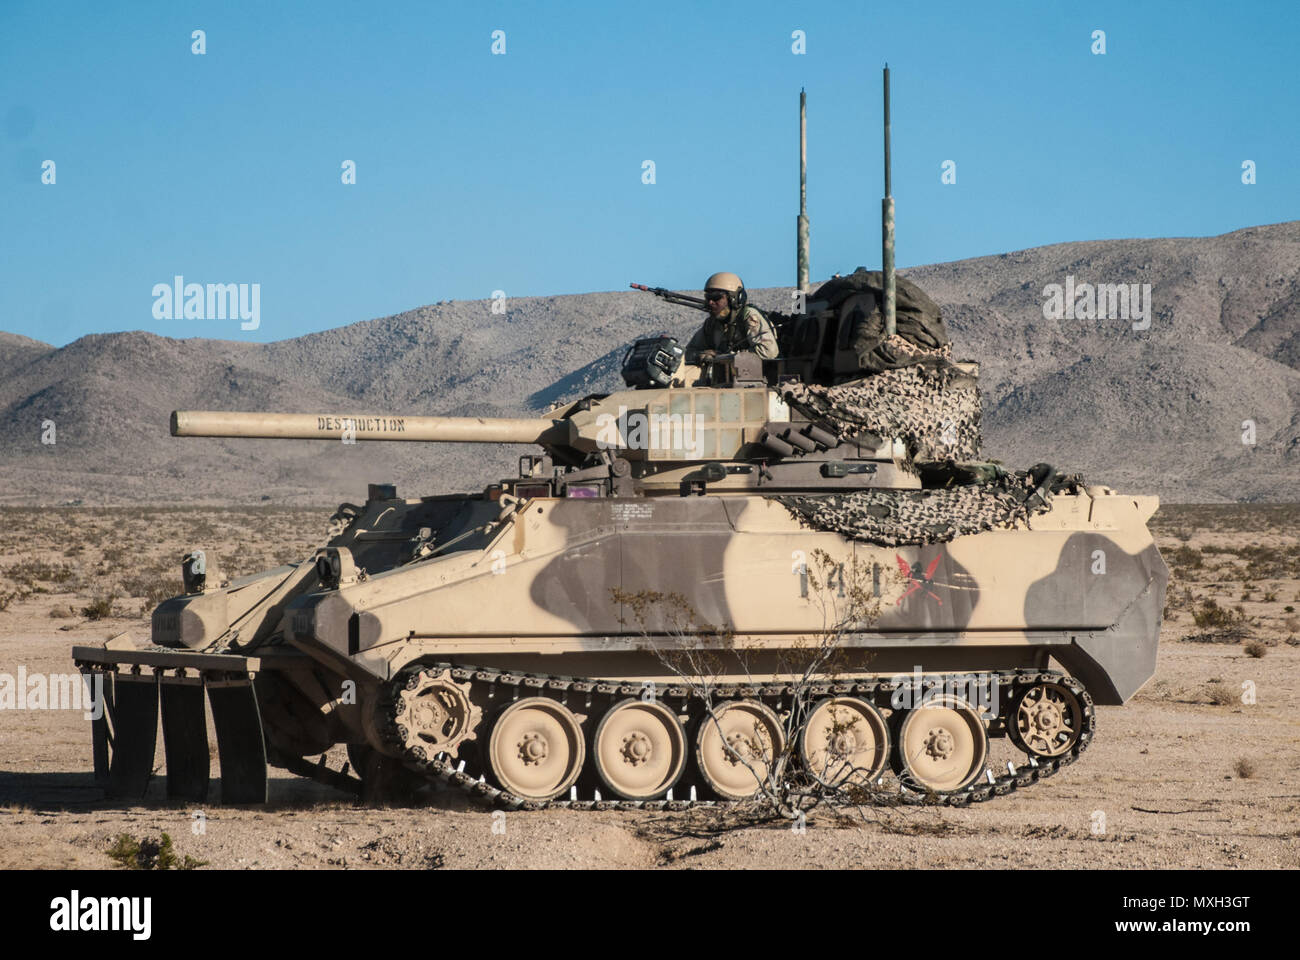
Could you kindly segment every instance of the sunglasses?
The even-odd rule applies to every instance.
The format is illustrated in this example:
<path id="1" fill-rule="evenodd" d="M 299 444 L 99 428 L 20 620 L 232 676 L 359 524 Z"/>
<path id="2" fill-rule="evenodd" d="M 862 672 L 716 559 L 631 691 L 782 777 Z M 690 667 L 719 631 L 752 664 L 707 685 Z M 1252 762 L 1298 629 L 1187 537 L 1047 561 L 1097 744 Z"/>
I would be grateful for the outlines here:
<path id="1" fill-rule="evenodd" d="M 706 292 L 705 297 L 706 302 L 711 302 L 723 300 L 728 296 L 725 292 Z"/>

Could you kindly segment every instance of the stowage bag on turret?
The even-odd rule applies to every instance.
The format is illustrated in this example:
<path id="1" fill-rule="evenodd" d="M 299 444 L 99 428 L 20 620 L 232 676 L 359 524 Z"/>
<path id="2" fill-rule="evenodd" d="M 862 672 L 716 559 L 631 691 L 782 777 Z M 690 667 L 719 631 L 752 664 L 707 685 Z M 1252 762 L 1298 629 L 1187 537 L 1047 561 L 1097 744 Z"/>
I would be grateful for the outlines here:
<path id="1" fill-rule="evenodd" d="M 917 355 L 897 349 L 885 339 L 883 306 L 884 294 L 883 273 L 860 267 L 850 275 L 832 278 L 813 293 L 809 300 L 825 301 L 838 317 L 841 331 L 847 323 L 851 329 L 849 344 L 857 354 L 861 369 L 866 372 L 880 372 L 917 362 Z M 915 284 L 902 277 L 896 277 L 896 333 L 906 341 L 925 350 L 939 350 L 950 342 L 938 305 Z"/>

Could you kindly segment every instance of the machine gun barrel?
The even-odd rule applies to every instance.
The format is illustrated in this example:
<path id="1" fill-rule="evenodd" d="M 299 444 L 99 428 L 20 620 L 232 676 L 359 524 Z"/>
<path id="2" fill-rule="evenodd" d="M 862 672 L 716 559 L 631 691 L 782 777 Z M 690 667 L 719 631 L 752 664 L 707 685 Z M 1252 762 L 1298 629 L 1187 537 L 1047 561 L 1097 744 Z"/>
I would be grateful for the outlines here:
<path id="1" fill-rule="evenodd" d="M 367 414 L 298 414 L 209 411 L 174 411 L 171 415 L 172 436 L 233 437 L 280 439 L 381 440 L 419 442 L 461 442 L 565 445 L 574 443 L 577 436 L 577 425 L 566 419 L 490 418 L 407 416 Z"/>
<path id="2" fill-rule="evenodd" d="M 683 294 L 660 287 L 651 287 L 631 282 L 630 287 L 644 292 L 648 292 L 670 303 L 691 307 L 707 312 L 707 305 L 704 299 Z"/>

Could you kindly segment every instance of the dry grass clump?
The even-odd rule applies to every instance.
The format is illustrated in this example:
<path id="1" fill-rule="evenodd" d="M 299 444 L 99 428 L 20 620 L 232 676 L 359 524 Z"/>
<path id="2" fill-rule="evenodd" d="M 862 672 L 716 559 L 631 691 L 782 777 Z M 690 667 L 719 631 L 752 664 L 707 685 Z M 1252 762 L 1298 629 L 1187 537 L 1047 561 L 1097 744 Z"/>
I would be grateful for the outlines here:
<path id="1" fill-rule="evenodd" d="M 1193 620 L 1198 627 L 1207 628 L 1219 628 L 1231 626 L 1235 622 L 1244 620 L 1244 609 L 1238 606 L 1235 611 L 1222 607 L 1212 598 L 1206 597 L 1200 607 L 1192 611 Z"/>
<path id="2" fill-rule="evenodd" d="M 1221 681 L 1211 681 L 1206 688 L 1206 694 L 1211 704 L 1218 706 L 1225 706 L 1235 704 L 1238 699 L 1237 691 L 1227 684 Z"/>
<path id="3" fill-rule="evenodd" d="M 4 571 L 5 576 L 19 583 L 31 586 L 37 581 L 59 583 L 63 583 L 71 579 L 74 573 L 73 568 L 66 565 L 55 565 L 39 559 L 30 559 L 8 566 Z"/>
<path id="4" fill-rule="evenodd" d="M 1178 568 L 1176 575 L 1184 579 L 1186 571 L 1203 569 L 1204 559 L 1201 551 L 1196 548 L 1183 544 L 1169 551 L 1166 556 L 1166 560 L 1171 567 Z"/>
<path id="5" fill-rule="evenodd" d="M 127 869 L 134 870 L 192 870 L 207 865 L 208 861 L 198 860 L 187 854 L 182 858 L 174 852 L 171 837 L 166 833 L 162 833 L 161 838 L 142 838 L 138 840 L 126 834 L 120 834 L 113 845 L 107 852 L 108 856 Z"/>
<path id="6" fill-rule="evenodd" d="M 146 602 L 143 609 L 150 610 L 164 600 L 183 594 L 184 588 L 182 581 L 173 577 L 156 576 L 140 576 L 128 578 L 121 581 L 121 585 L 128 596 L 136 598 L 143 598 Z"/>
<path id="7" fill-rule="evenodd" d="M 1182 695 L 1184 691 L 1166 679 L 1162 678 L 1157 680 L 1144 689 L 1145 693 L 1153 699 L 1160 700 L 1173 700 Z"/>
<path id="8" fill-rule="evenodd" d="M 1254 777 L 1257 771 L 1257 767 L 1254 761 L 1246 757 L 1242 757 L 1237 760 L 1234 765 L 1234 771 L 1237 777 L 1241 779 L 1250 779 Z"/>
<path id="9" fill-rule="evenodd" d="M 83 616 L 92 621 L 109 618 L 112 614 L 113 603 L 116 597 L 111 595 L 95 597 L 87 606 L 82 608 L 81 612 Z"/>
<path id="10" fill-rule="evenodd" d="M 1267 652 L 1267 647 L 1261 640 L 1253 639 L 1246 642 L 1243 646 L 1243 652 L 1248 656 L 1254 658 L 1262 658 Z"/>
<path id="11" fill-rule="evenodd" d="M 1252 545 L 1234 550 L 1239 558 L 1247 562 L 1247 576 L 1253 581 L 1290 578 L 1295 566 L 1300 559 L 1300 545 L 1293 545 L 1285 547 L 1275 547 L 1259 545 Z"/>

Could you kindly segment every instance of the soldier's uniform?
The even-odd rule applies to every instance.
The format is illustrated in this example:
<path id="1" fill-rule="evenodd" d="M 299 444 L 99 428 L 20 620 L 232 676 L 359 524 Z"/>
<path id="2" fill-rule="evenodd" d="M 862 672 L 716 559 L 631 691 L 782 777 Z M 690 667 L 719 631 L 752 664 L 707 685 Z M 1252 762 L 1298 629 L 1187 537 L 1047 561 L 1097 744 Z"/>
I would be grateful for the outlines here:
<path id="1" fill-rule="evenodd" d="M 743 309 L 741 322 L 736 322 L 733 311 L 723 318 L 708 317 L 687 344 L 686 351 L 688 356 L 696 356 L 700 350 L 711 350 L 721 353 L 730 353 L 750 349 L 762 359 L 776 359 L 779 355 L 777 339 L 771 323 L 757 308 L 746 305 Z"/>
<path id="2" fill-rule="evenodd" d="M 719 272 L 710 276 L 703 287 L 710 315 L 688 343 L 685 351 L 688 364 L 696 362 L 701 351 L 708 350 L 718 353 L 733 353 L 741 351 L 752 351 L 763 360 L 776 359 L 780 353 L 774 327 L 759 310 L 747 304 L 747 295 L 742 281 L 735 273 Z M 725 316 L 714 316 L 712 304 L 718 302 L 725 295 L 728 310 Z"/>

